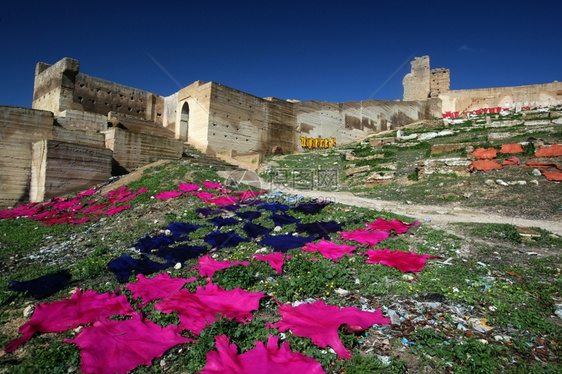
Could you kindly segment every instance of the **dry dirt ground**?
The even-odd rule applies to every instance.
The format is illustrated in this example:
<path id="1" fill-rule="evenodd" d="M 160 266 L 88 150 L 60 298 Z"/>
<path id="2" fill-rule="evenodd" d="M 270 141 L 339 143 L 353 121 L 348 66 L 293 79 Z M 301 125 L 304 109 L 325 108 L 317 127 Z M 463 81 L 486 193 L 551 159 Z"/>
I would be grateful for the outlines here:
<path id="1" fill-rule="evenodd" d="M 320 193 L 327 198 L 334 199 L 335 202 L 353 206 L 364 207 L 380 211 L 386 211 L 407 216 L 413 217 L 436 228 L 443 229 L 450 223 L 472 222 L 481 223 L 503 223 L 526 227 L 538 227 L 550 231 L 555 234 L 562 236 L 562 223 L 559 219 L 553 220 L 543 220 L 519 218 L 514 216 L 499 215 L 455 206 L 436 206 L 409 204 L 393 201 L 385 201 L 374 199 L 359 197 L 348 192 L 334 191 Z M 308 197 L 315 197 L 319 195 L 319 191 L 286 190 L 287 193 L 299 194 Z"/>

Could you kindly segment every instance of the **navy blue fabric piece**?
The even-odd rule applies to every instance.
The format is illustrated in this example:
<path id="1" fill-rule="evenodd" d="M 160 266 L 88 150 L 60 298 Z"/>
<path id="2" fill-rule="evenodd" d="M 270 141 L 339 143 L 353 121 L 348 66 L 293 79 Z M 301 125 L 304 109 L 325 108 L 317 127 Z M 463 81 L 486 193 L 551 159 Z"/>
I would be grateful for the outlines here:
<path id="1" fill-rule="evenodd" d="M 58 272 L 39 277 L 35 279 L 27 281 L 10 281 L 8 288 L 13 291 L 24 293 L 26 292 L 36 299 L 41 299 L 52 295 L 65 288 L 70 284 L 71 276 L 69 270 L 63 270 Z"/>
<path id="2" fill-rule="evenodd" d="M 285 212 L 289 210 L 289 206 L 288 205 L 277 202 L 273 202 L 269 203 L 265 203 L 261 205 L 258 206 L 257 209 L 262 210 L 267 210 L 273 212 L 271 213 L 276 213 L 279 211 Z"/>
<path id="3" fill-rule="evenodd" d="M 107 268 L 116 275 L 117 278 L 120 283 L 126 283 L 133 274 L 141 274 L 146 275 L 154 273 L 172 266 L 174 265 L 169 261 L 165 263 L 160 263 L 150 260 L 149 258 L 135 259 L 124 253 L 119 258 L 113 259 L 108 263 Z"/>
<path id="4" fill-rule="evenodd" d="M 263 204 L 264 203 L 263 200 L 259 199 L 248 199 L 243 201 L 239 204 L 243 207 L 249 207 Z"/>
<path id="5" fill-rule="evenodd" d="M 192 246 L 185 244 L 174 247 L 170 247 L 160 248 L 156 254 L 159 257 L 175 262 L 184 262 L 189 259 L 197 258 L 208 251 L 207 247 L 203 246 Z"/>
<path id="6" fill-rule="evenodd" d="M 248 236 L 248 237 L 252 238 L 256 238 L 260 236 L 267 235 L 271 232 L 272 229 L 267 228 L 260 225 L 257 225 L 251 222 L 246 222 L 243 227 L 244 230 Z"/>
<path id="7" fill-rule="evenodd" d="M 219 248 L 236 247 L 240 243 L 250 241 L 247 239 L 243 238 L 234 231 L 230 231 L 227 233 L 223 233 L 218 231 L 214 231 L 204 237 L 204 241 L 210 245 L 214 248 Z"/>
<path id="8" fill-rule="evenodd" d="M 138 241 L 135 245 L 144 253 L 150 253 L 151 249 L 156 249 L 167 246 L 174 243 L 177 240 L 173 236 L 159 235 L 152 237 L 148 235 Z"/>
<path id="9" fill-rule="evenodd" d="M 342 230 L 343 224 L 333 221 L 329 221 L 325 222 L 319 221 L 320 222 L 306 223 L 297 223 L 296 230 L 299 234 L 304 232 L 310 235 L 315 235 L 318 237 L 322 237 L 327 240 L 329 239 L 329 234 L 337 232 Z"/>
<path id="10" fill-rule="evenodd" d="M 217 209 L 206 207 L 202 207 L 204 208 L 198 208 L 195 210 L 197 214 L 200 214 L 204 216 L 205 217 L 212 215 L 220 214 L 226 212 L 222 209 Z"/>
<path id="11" fill-rule="evenodd" d="M 283 214 L 274 214 L 267 218 L 273 220 L 276 226 L 284 226 L 282 225 L 288 224 L 297 223 L 301 221 L 299 218 L 296 218 L 292 216 Z"/>
<path id="12" fill-rule="evenodd" d="M 295 236 L 289 234 L 284 235 L 270 236 L 264 237 L 260 242 L 261 244 L 269 246 L 273 248 L 277 252 L 281 252 L 285 253 L 290 249 L 299 248 L 310 242 L 316 240 L 316 237 L 312 236 L 307 237 Z"/>
<path id="13" fill-rule="evenodd" d="M 303 202 L 292 208 L 292 210 L 296 211 L 297 212 L 301 212 L 307 214 L 317 214 L 321 212 L 323 208 L 329 204 L 329 202 Z"/>
<path id="14" fill-rule="evenodd" d="M 188 223 L 176 222 L 171 222 L 166 228 L 171 231 L 174 235 L 181 236 L 186 236 L 191 233 L 204 226 L 200 225 L 196 225 Z"/>
<path id="15" fill-rule="evenodd" d="M 237 220 L 236 219 L 231 217 L 227 218 L 223 218 L 223 217 L 218 216 L 207 220 L 208 222 L 212 223 L 219 228 L 225 226 L 231 226 L 236 225 L 241 222 Z"/>
<path id="16" fill-rule="evenodd" d="M 238 204 L 229 204 L 231 205 L 226 205 L 222 206 L 222 209 L 226 211 L 233 212 L 234 212 L 240 209 L 242 207 Z"/>
<path id="17" fill-rule="evenodd" d="M 237 212 L 236 215 L 241 218 L 245 220 L 251 220 L 256 219 L 261 217 L 261 212 L 257 211 L 247 211 L 243 212 Z"/>

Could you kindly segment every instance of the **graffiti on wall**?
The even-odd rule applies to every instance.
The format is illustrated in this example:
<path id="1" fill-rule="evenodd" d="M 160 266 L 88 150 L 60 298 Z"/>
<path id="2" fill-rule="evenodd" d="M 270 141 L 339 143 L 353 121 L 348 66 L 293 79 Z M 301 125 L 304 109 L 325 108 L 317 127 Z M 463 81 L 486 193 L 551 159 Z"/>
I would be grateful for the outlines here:
<path id="1" fill-rule="evenodd" d="M 336 146 L 336 139 L 333 137 L 329 139 L 319 138 L 300 137 L 301 143 L 302 148 L 307 149 L 325 149 L 330 148 Z"/>

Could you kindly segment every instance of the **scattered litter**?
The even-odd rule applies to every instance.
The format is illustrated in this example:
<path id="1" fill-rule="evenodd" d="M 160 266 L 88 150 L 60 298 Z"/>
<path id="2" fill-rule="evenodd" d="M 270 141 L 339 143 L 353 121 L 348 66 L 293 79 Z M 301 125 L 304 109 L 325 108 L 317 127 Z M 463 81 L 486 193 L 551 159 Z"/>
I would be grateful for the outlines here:
<path id="1" fill-rule="evenodd" d="M 472 327 L 472 329 L 478 332 L 482 333 L 486 333 L 491 330 L 493 329 L 493 327 L 488 325 L 487 324 L 488 319 L 482 318 L 483 319 L 477 318 L 469 318 L 468 323 L 470 323 Z"/>
<path id="2" fill-rule="evenodd" d="M 402 339 L 402 344 L 407 345 L 413 345 L 416 344 L 412 341 L 407 340 L 409 339 L 403 338 Z"/>

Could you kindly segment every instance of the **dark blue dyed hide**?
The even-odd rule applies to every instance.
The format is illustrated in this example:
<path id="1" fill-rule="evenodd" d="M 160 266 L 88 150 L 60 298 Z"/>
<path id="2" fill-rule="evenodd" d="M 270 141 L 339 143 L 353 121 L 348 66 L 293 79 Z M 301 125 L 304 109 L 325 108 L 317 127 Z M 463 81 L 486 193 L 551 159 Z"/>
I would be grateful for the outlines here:
<path id="1" fill-rule="evenodd" d="M 189 259 L 197 258 L 208 251 L 207 247 L 203 246 L 192 246 L 185 244 L 172 247 L 160 248 L 156 254 L 157 256 L 170 261 L 177 262 L 184 262 Z"/>
<path id="2" fill-rule="evenodd" d="M 25 293 L 26 292 L 36 299 L 41 299 L 50 296 L 67 287 L 70 283 L 71 277 L 69 270 L 63 270 L 58 272 L 39 277 L 35 279 L 27 281 L 9 281 L 8 288 L 13 291 Z"/>
<path id="3" fill-rule="evenodd" d="M 323 222 L 319 222 L 307 223 L 297 223 L 296 228 L 297 233 L 306 233 L 310 235 L 314 235 L 318 237 L 322 237 L 327 240 L 329 239 L 329 234 L 337 232 L 342 230 L 343 224 L 332 221 Z"/>
<path id="4" fill-rule="evenodd" d="M 203 240 L 214 248 L 219 248 L 236 247 L 239 243 L 248 241 L 248 239 L 243 238 L 234 231 L 229 231 L 228 233 L 224 233 L 216 231 L 209 233 Z"/>
<path id="5" fill-rule="evenodd" d="M 307 243 L 314 241 L 317 238 L 313 236 L 306 237 L 296 236 L 289 234 L 284 235 L 270 236 L 264 237 L 260 242 L 261 244 L 266 245 L 272 247 L 275 251 L 280 252 L 286 252 L 290 249 L 303 247 Z"/>
<path id="6" fill-rule="evenodd" d="M 299 212 L 301 212 L 307 214 L 317 214 L 321 212 L 323 208 L 329 204 L 329 202 L 302 202 L 304 203 L 300 203 L 291 209 L 294 211 Z"/>
<path id="7" fill-rule="evenodd" d="M 268 235 L 271 231 L 271 229 L 264 227 L 260 225 L 253 224 L 252 222 L 246 222 L 243 227 L 243 229 L 250 238 L 256 238 L 260 236 Z"/>
<path id="8" fill-rule="evenodd" d="M 132 274 L 140 274 L 147 275 L 165 269 L 174 265 L 172 262 L 168 261 L 165 263 L 160 263 L 150 260 L 149 258 L 135 259 L 124 253 L 119 258 L 113 259 L 108 263 L 107 268 L 116 275 L 119 282 L 124 283 L 128 281 Z"/>

